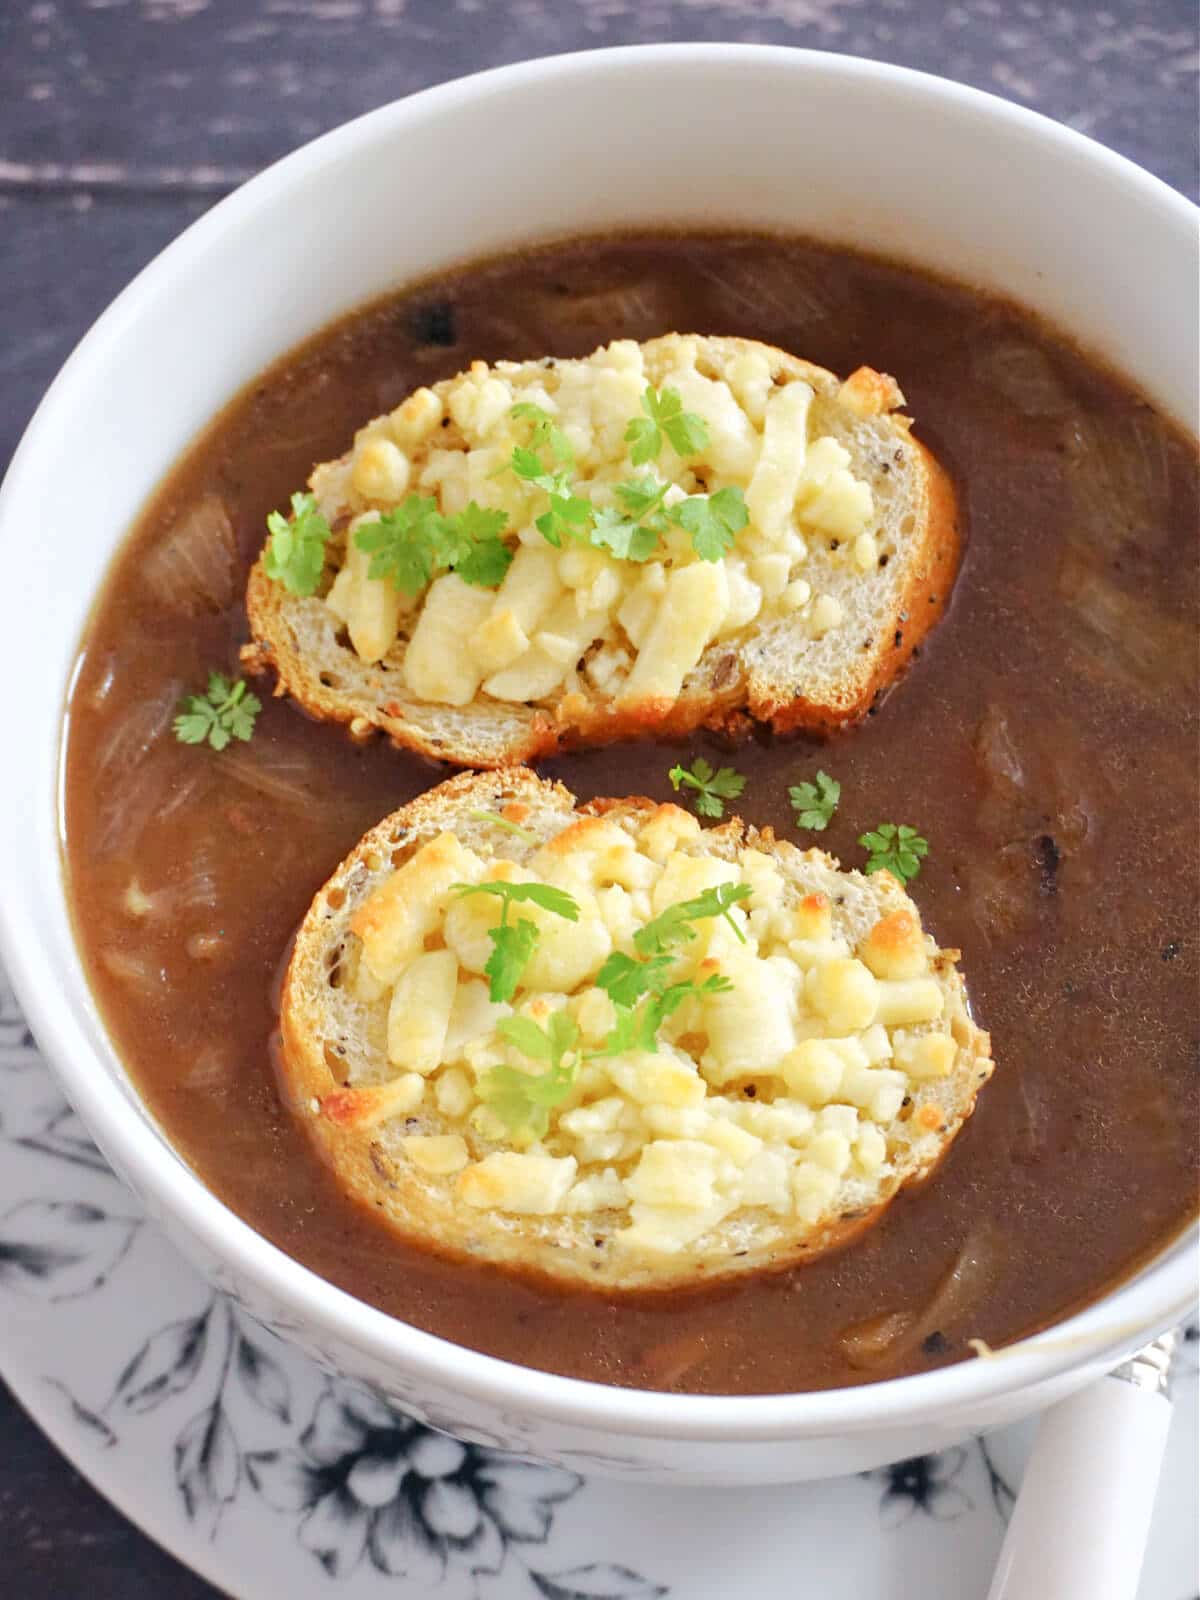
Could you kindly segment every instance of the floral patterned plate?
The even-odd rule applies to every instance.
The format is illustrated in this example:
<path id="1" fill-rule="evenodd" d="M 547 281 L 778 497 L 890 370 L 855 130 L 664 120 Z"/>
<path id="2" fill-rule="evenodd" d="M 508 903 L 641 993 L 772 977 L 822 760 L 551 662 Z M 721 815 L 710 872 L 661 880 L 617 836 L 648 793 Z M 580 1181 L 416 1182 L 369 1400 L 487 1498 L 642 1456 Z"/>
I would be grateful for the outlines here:
<path id="1" fill-rule="evenodd" d="M 609 1482 L 471 1447 L 420 1425 L 358 1385 L 331 1379 L 212 1290 L 153 1227 L 108 1168 L 58 1090 L 0 976 L 0 1373 L 64 1454 L 115 1504 L 170 1551 L 237 1600 L 284 1594 L 295 1600 L 591 1600 L 804 1600 L 983 1600 L 1031 1435 L 1029 1426 L 1005 1430 L 940 1455 L 909 1460 L 858 1478 L 740 1492 Z M 1197 1508 L 1196 1327 L 1185 1342 L 1175 1419 L 1139 1600 L 1186 1600 L 1200 1588 L 1195 1562 Z"/>

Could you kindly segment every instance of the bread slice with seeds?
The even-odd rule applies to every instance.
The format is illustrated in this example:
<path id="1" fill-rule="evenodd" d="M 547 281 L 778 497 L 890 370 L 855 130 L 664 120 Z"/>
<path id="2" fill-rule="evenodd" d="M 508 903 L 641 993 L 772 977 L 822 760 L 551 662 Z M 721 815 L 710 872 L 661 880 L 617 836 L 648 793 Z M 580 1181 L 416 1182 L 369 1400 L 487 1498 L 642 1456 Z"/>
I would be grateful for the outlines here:
<path id="1" fill-rule="evenodd" d="M 668 1288 L 794 1265 L 846 1244 L 871 1225 L 903 1187 L 929 1177 L 970 1113 L 992 1067 L 988 1037 L 972 1021 L 955 951 L 938 949 L 901 884 L 884 870 L 867 876 L 734 820 L 704 831 L 683 809 L 636 797 L 578 804 L 565 788 L 518 768 L 451 778 L 371 830 L 315 897 L 296 942 L 282 994 L 283 1081 L 290 1104 L 348 1192 L 407 1238 L 439 1251 L 609 1291 Z M 498 998 L 488 963 L 500 919 L 534 926 L 508 998 Z M 621 1032 L 622 1019 L 675 984 L 686 990 L 641 1032 Z M 497 887 L 519 886 L 523 897 L 503 909 Z"/>
<path id="2" fill-rule="evenodd" d="M 617 341 L 583 360 L 475 363 L 466 373 L 411 394 L 394 412 L 367 423 L 344 456 L 315 468 L 311 494 L 332 532 L 317 592 L 297 595 L 269 576 L 264 558 L 251 571 L 246 598 L 252 634 L 243 659 L 315 715 L 458 764 L 494 768 L 579 745 L 647 735 L 677 736 L 702 726 L 738 731 L 754 719 L 774 727 L 828 733 L 859 721 L 898 678 L 946 605 L 960 556 L 955 501 L 945 473 L 912 433 L 895 380 L 863 367 L 845 380 L 773 347 L 743 339 L 670 334 L 647 342 Z M 536 525 L 550 505 L 547 488 L 509 471 L 513 450 L 536 442 L 535 406 L 564 448 L 542 457 L 601 516 L 628 511 L 622 490 L 651 476 L 668 487 L 660 512 L 689 501 L 693 515 L 740 495 L 748 518 L 724 555 L 702 560 L 685 527 L 665 522 L 659 547 L 639 561 L 569 537 L 555 549 Z M 498 588 L 484 588 L 445 570 L 416 595 L 400 594 L 355 543 L 362 528 L 415 495 L 455 516 L 471 501 L 507 518 L 503 538 L 516 557 Z M 700 422 L 700 442 L 662 432 L 654 460 L 634 465 L 628 423 L 646 420 L 646 390 L 677 395 L 684 414 Z"/>

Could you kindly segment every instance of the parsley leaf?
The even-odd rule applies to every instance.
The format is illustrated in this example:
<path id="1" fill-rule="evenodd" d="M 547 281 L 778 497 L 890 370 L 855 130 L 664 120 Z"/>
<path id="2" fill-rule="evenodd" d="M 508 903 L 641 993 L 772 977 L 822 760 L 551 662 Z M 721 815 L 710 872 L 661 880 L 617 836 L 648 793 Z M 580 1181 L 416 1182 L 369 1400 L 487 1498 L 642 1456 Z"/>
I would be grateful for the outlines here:
<path id="1" fill-rule="evenodd" d="M 206 694 L 184 697 L 174 723 L 174 730 L 178 741 L 189 744 L 201 744 L 206 742 L 216 751 L 222 750 L 234 739 L 248 741 L 252 736 L 256 718 L 261 708 L 261 701 L 248 690 L 244 679 L 231 684 L 224 675 L 214 672 L 209 675 Z"/>
<path id="2" fill-rule="evenodd" d="M 561 548 L 565 540 L 587 541 L 593 514 L 591 501 L 573 493 L 570 475 L 566 468 L 573 464 L 573 453 L 569 440 L 544 409 L 530 402 L 521 402 L 511 408 L 510 416 L 532 420 L 529 445 L 514 447 L 508 466 L 524 482 L 547 493 L 550 498 L 550 508 L 536 519 L 536 527 L 554 548 Z M 558 466 L 547 467 L 540 452 L 548 448 Z"/>
<path id="3" fill-rule="evenodd" d="M 789 801 L 796 812 L 795 821 L 799 828 L 824 832 L 840 801 L 841 784 L 819 769 L 813 782 L 805 782 L 788 788 Z"/>
<path id="4" fill-rule="evenodd" d="M 464 582 L 472 585 L 491 589 L 499 586 L 514 558 L 514 553 L 499 538 L 489 537 L 477 541 L 463 559 L 455 563 L 454 569 Z"/>
<path id="5" fill-rule="evenodd" d="M 654 421 L 644 416 L 632 418 L 628 424 L 624 437 L 625 441 L 631 444 L 630 459 L 634 465 L 643 465 L 656 458 L 661 451 L 662 434 L 660 429 Z"/>
<path id="6" fill-rule="evenodd" d="M 673 905 L 633 936 L 637 957 L 616 951 L 608 956 L 596 977 L 597 986 L 606 991 L 616 1010 L 616 1020 L 600 1049 L 589 1055 L 610 1057 L 634 1050 L 656 1052 L 658 1030 L 689 996 L 730 991 L 733 986 L 728 978 L 714 973 L 702 982 L 689 979 L 671 983 L 668 977 L 677 957 L 672 947 L 689 941 L 696 936 L 692 921 L 719 915 L 725 916 L 741 941 L 745 937 L 728 915 L 731 906 L 751 895 L 750 885 L 722 884 L 691 900 Z"/>
<path id="7" fill-rule="evenodd" d="M 530 1058 L 552 1064 L 554 1053 L 553 1043 L 548 1030 L 543 1030 L 531 1017 L 513 1016 L 501 1020 L 497 1025 L 497 1031 L 504 1039 Z"/>
<path id="8" fill-rule="evenodd" d="M 921 869 L 921 861 L 928 853 L 929 843 L 911 826 L 885 823 L 859 837 L 858 843 L 869 853 L 864 871 L 869 874 L 886 868 L 903 883 L 918 875 Z"/>
<path id="9" fill-rule="evenodd" d="M 529 1058 L 546 1063 L 547 1071 L 534 1075 L 502 1063 L 482 1075 L 477 1088 L 480 1097 L 514 1133 L 523 1132 L 540 1139 L 548 1130 L 550 1110 L 565 1099 L 574 1085 L 579 1065 L 577 1050 L 579 1027 L 563 1010 L 553 1012 L 544 1031 L 531 1019 L 514 1015 L 497 1023 L 498 1034 Z"/>
<path id="10" fill-rule="evenodd" d="M 601 509 L 596 515 L 591 543 L 608 549 L 618 558 L 641 562 L 648 560 L 658 549 L 660 535 L 667 527 L 667 518 L 661 503 L 671 484 L 647 475 L 616 485 L 615 492 L 625 508 L 623 512 L 611 507 Z"/>
<path id="11" fill-rule="evenodd" d="M 652 1052 L 656 1051 L 655 1043 L 645 1044 L 645 1008 L 617 1006 L 615 1024 L 598 1049 L 588 1054 L 588 1059 L 619 1056 L 633 1050 L 647 1049 Z"/>
<path id="12" fill-rule="evenodd" d="M 436 499 L 413 494 L 374 521 L 360 526 L 354 536 L 356 545 L 371 555 L 369 577 L 390 581 L 397 590 L 416 596 L 440 570 L 455 570 L 466 582 L 491 589 L 500 585 L 514 555 L 499 537 L 509 521 L 504 511 L 483 509 L 473 499 L 457 517 L 445 517 L 438 511 Z"/>
<path id="13" fill-rule="evenodd" d="M 692 496 L 672 508 L 668 513 L 669 520 L 689 533 L 695 553 L 705 560 L 717 562 L 733 547 L 736 536 L 747 524 L 748 514 L 742 490 L 733 486 L 724 488 L 709 496 Z"/>
<path id="14" fill-rule="evenodd" d="M 653 514 L 671 486 L 668 481 L 658 479 L 650 474 L 637 479 L 628 480 L 617 485 L 615 491 L 629 515 L 639 521 L 653 520 Z M 660 532 L 665 523 L 665 517 L 657 525 Z"/>
<path id="15" fill-rule="evenodd" d="M 506 511 L 495 509 L 485 509 L 472 499 L 458 516 L 451 520 L 460 538 L 473 545 L 498 537 L 506 529 L 508 518 Z"/>
<path id="16" fill-rule="evenodd" d="M 513 418 L 531 420 L 534 424 L 530 434 L 530 447 L 535 451 L 548 446 L 556 460 L 565 464 L 573 461 L 573 451 L 565 432 L 557 426 L 550 414 L 543 408 L 531 402 L 519 402 L 510 409 L 510 414 Z"/>
<path id="17" fill-rule="evenodd" d="M 712 974 L 702 982 L 687 980 L 670 985 L 647 1006 L 647 1021 L 652 1030 L 652 1035 L 657 1035 L 658 1029 L 679 1007 L 688 998 L 707 994 L 732 992 L 734 985 L 729 978 L 721 974 Z"/>
<path id="18" fill-rule="evenodd" d="M 630 459 L 634 465 L 641 465 L 657 458 L 661 450 L 664 435 L 680 457 L 695 455 L 707 448 L 709 440 L 707 425 L 700 415 L 684 411 L 679 391 L 668 386 L 658 393 L 648 385 L 641 398 L 641 407 L 644 415 L 630 420 L 623 438 L 631 445 Z"/>
<path id="19" fill-rule="evenodd" d="M 715 771 L 707 760 L 700 756 L 693 763 L 690 770 L 677 763 L 667 774 L 676 793 L 683 785 L 697 792 L 694 804 L 697 815 L 719 818 L 724 814 L 724 800 L 738 798 L 745 788 L 746 778 L 731 767 L 723 767 Z"/>
<path id="20" fill-rule="evenodd" d="M 514 558 L 514 552 L 497 539 L 482 541 L 476 545 L 463 561 L 456 564 L 454 569 L 463 581 L 474 586 L 490 589 L 498 588 Z"/>
<path id="21" fill-rule="evenodd" d="M 605 990 L 615 1006 L 631 1008 L 646 994 L 655 988 L 660 975 L 673 963 L 671 955 L 658 955 L 639 960 L 616 950 L 607 957 L 595 979 L 596 985 Z"/>
<path id="22" fill-rule="evenodd" d="M 385 579 L 401 592 L 415 596 L 429 583 L 444 551 L 445 528 L 435 499 L 413 494 L 373 522 L 362 525 L 354 535 L 356 546 L 371 555 L 368 575 L 373 579 Z"/>
<path id="23" fill-rule="evenodd" d="M 504 880 L 491 880 L 475 884 L 458 883 L 451 886 L 452 891 L 461 898 L 476 894 L 494 895 L 503 901 L 505 909 L 515 903 L 532 903 L 573 923 L 579 920 L 579 905 L 569 893 L 554 886 L 538 882 L 512 882 Z"/>
<path id="24" fill-rule="evenodd" d="M 476 884 L 457 883 L 451 886 L 451 891 L 461 898 L 474 894 L 488 894 L 501 898 L 502 908 L 499 924 L 487 931 L 494 948 L 483 970 L 489 979 L 489 998 L 495 1003 L 511 1001 L 519 984 L 521 976 L 538 943 L 540 930 L 532 921 L 523 918 L 510 923 L 509 914 L 512 904 L 531 903 L 574 923 L 579 917 L 579 906 L 570 894 L 552 886 L 535 882 L 519 883 L 497 880 Z"/>
<path id="25" fill-rule="evenodd" d="M 617 1019 L 599 1050 L 589 1053 L 589 1058 L 618 1056 L 634 1049 L 657 1054 L 659 1029 L 688 997 L 733 990 L 731 980 L 716 973 L 699 983 L 690 979 L 671 984 L 664 983 L 663 969 L 671 964 L 671 957 L 654 957 L 643 963 L 632 962 L 633 966 L 643 966 L 649 976 L 646 998 L 640 1005 L 616 1003 Z"/>
<path id="26" fill-rule="evenodd" d="M 487 931 L 494 947 L 484 966 L 484 972 L 489 980 L 489 997 L 493 1003 L 509 1002 L 513 999 L 522 974 L 539 941 L 539 931 L 535 924 L 526 918 L 520 918 L 513 923 L 506 922 L 507 902 L 501 923 Z"/>
<path id="27" fill-rule="evenodd" d="M 547 542 L 556 548 L 561 548 L 564 539 L 586 539 L 593 512 L 590 501 L 565 490 L 554 489 L 550 493 L 550 509 L 537 518 L 535 524 Z"/>
<path id="28" fill-rule="evenodd" d="M 513 472 L 523 481 L 562 499 L 572 498 L 569 475 L 564 469 L 573 463 L 573 450 L 565 434 L 544 409 L 530 402 L 518 402 L 509 412 L 514 418 L 532 420 L 529 445 L 514 447 L 509 464 Z M 548 468 L 543 460 L 541 452 L 548 448 L 556 466 Z"/>
<path id="29" fill-rule="evenodd" d="M 634 945 L 640 953 L 648 955 L 662 952 L 677 944 L 688 942 L 696 936 L 692 923 L 717 916 L 723 916 L 741 943 L 746 941 L 742 931 L 729 915 L 731 907 L 750 897 L 753 891 L 750 885 L 724 882 L 694 898 L 674 904 L 634 934 Z"/>
<path id="30" fill-rule="evenodd" d="M 650 559 L 659 548 L 659 534 L 655 529 L 631 520 L 614 508 L 608 507 L 597 512 L 591 540 L 594 545 L 608 549 L 615 557 L 641 563 Z"/>
<path id="31" fill-rule="evenodd" d="M 264 569 L 268 578 L 282 583 L 287 590 L 295 595 L 308 596 L 315 592 L 323 572 L 326 545 L 331 535 L 330 526 L 318 509 L 315 497 L 310 494 L 296 493 L 291 496 L 292 520 L 273 510 L 266 519 L 270 538 L 264 559 Z"/>
<path id="32" fill-rule="evenodd" d="M 537 834 L 511 821 L 500 814 L 483 809 L 472 809 L 466 814 L 470 820 L 488 823 L 509 832 L 528 843 L 538 843 Z"/>
<path id="33" fill-rule="evenodd" d="M 524 481 L 549 492 L 568 493 L 567 474 L 560 471 L 552 471 L 547 469 L 537 451 L 527 447 L 514 447 L 509 465 L 515 474 Z"/>
<path id="34" fill-rule="evenodd" d="M 460 514 L 452 518 L 442 518 L 442 526 L 435 540 L 442 563 L 456 571 L 466 583 L 493 589 L 499 585 L 514 557 L 514 552 L 505 545 L 500 537 L 508 522 L 507 513 L 502 510 L 482 508 L 472 499 Z"/>

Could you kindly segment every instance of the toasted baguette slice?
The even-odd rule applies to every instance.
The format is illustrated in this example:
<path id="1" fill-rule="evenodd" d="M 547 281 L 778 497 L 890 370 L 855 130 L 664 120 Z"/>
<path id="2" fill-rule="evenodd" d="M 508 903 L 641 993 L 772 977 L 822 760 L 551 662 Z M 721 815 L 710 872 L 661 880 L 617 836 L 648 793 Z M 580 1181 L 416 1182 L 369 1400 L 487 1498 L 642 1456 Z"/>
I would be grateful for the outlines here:
<path id="1" fill-rule="evenodd" d="M 863 367 L 846 381 L 778 349 L 739 338 L 666 335 L 642 345 L 621 341 L 582 361 L 475 364 L 468 372 L 424 390 L 361 430 L 347 455 L 314 469 L 310 488 L 334 532 L 318 594 L 300 598 L 269 578 L 261 559 L 251 571 L 246 599 L 253 639 L 242 655 L 250 670 L 275 670 L 278 693 L 291 693 L 310 713 L 459 764 L 496 768 L 572 746 L 652 734 L 676 736 L 701 726 L 737 730 L 755 717 L 776 729 L 827 732 L 858 722 L 898 677 L 946 604 L 960 558 L 955 503 L 947 478 L 895 409 L 904 399 L 894 380 Z M 613 504 L 616 484 L 655 471 L 688 495 L 742 489 L 751 517 L 721 567 L 720 594 L 711 595 L 713 573 L 681 575 L 698 561 L 685 534 L 668 534 L 661 560 L 638 563 L 564 550 L 556 580 L 550 548 L 534 525 L 548 498 L 504 470 L 514 445 L 527 442 L 529 424 L 511 417 L 511 403 L 523 401 L 553 412 L 574 447 L 573 484 L 596 505 Z M 540 553 L 494 595 L 448 575 L 400 608 L 382 581 L 341 573 L 358 521 L 414 493 L 437 498 L 442 511 L 457 511 L 470 497 L 509 516 L 504 538 Z M 647 386 L 676 389 L 707 425 L 709 446 L 695 456 L 678 457 L 668 442 L 651 466 L 632 466 L 624 431 Z M 550 567 L 549 588 L 526 582 L 538 561 Z"/>
<path id="2" fill-rule="evenodd" d="M 938 951 L 901 884 L 885 871 L 867 877 L 733 820 L 703 832 L 689 813 L 639 797 L 578 805 L 563 786 L 511 769 L 452 778 L 387 818 L 367 835 L 316 896 L 299 933 L 282 994 L 283 1079 L 290 1103 L 348 1192 L 407 1238 L 439 1251 L 609 1291 L 673 1287 L 801 1263 L 847 1243 L 871 1225 L 901 1188 L 929 1176 L 962 1125 L 992 1069 L 988 1036 L 972 1023 L 954 951 Z M 548 1067 L 498 1036 L 496 1022 L 513 1008 L 491 1005 L 482 972 L 500 905 L 489 893 L 459 896 L 452 883 L 534 879 L 567 890 L 580 908 L 576 923 L 522 902 L 511 913 L 535 921 L 540 937 L 512 1004 L 542 1026 L 561 1007 L 577 1026 L 575 1079 L 561 1098 L 549 1097 L 543 1129 L 498 1116 L 491 1072 L 544 1073 Z M 674 951 L 670 981 L 724 977 L 733 988 L 686 1000 L 660 1028 L 657 1050 L 605 1054 L 615 1010 L 594 978 L 611 950 L 632 954 L 636 927 L 718 882 L 750 884 L 751 897 L 724 917 L 700 918 Z"/>

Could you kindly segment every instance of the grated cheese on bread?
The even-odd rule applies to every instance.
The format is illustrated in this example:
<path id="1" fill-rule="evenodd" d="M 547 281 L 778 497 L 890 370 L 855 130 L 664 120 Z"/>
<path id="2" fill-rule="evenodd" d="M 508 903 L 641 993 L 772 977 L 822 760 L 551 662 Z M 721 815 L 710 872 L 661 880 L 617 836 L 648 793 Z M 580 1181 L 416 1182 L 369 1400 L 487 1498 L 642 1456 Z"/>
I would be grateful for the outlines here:
<path id="1" fill-rule="evenodd" d="M 972 1022 L 955 951 L 938 949 L 901 884 L 888 873 L 845 872 L 824 852 L 799 849 L 734 819 L 704 832 L 687 811 L 638 797 L 578 804 L 563 786 L 518 768 L 451 778 L 371 830 L 316 896 L 299 933 L 282 995 L 283 1082 L 292 1106 L 348 1191 L 405 1236 L 437 1250 L 611 1290 L 663 1288 L 804 1262 L 847 1242 L 874 1222 L 901 1187 L 926 1178 L 949 1148 L 992 1069 L 988 1036 Z M 719 976 L 724 986 L 689 995 L 660 1028 L 656 1048 L 611 1048 L 615 1005 L 596 977 L 614 951 L 636 956 L 635 934 L 654 918 L 720 884 L 750 889 L 724 916 L 702 917 L 671 951 L 670 982 Z M 576 1042 L 565 1092 L 549 1096 L 541 1126 L 499 1117 L 488 1087 L 497 1068 L 538 1076 L 547 1071 L 497 1025 L 515 1015 L 547 1028 L 561 1012 Z M 501 905 L 490 893 L 461 894 L 455 886 L 501 882 L 552 886 L 575 900 L 577 921 L 526 903 L 512 908 L 540 934 L 510 1002 L 493 1003 L 484 971 Z"/>
<path id="2" fill-rule="evenodd" d="M 677 735 L 703 725 L 735 730 L 754 717 L 776 729 L 827 732 L 858 722 L 902 671 L 946 604 L 960 556 L 954 497 L 943 471 L 912 433 L 895 380 L 864 367 L 845 380 L 777 349 L 745 339 L 671 334 L 648 342 L 617 341 L 582 360 L 476 363 L 464 374 L 413 393 L 391 413 L 365 425 L 344 457 L 315 467 L 310 490 L 333 532 L 318 593 L 299 597 L 268 577 L 263 558 L 251 571 L 246 598 L 253 638 L 242 654 L 249 669 L 267 671 L 314 716 L 348 724 L 357 736 L 381 729 L 399 745 L 461 764 L 495 768 L 577 745 L 648 734 Z M 529 424 L 512 415 L 513 404 L 536 405 L 561 429 L 572 450 L 573 490 L 599 509 L 617 504 L 616 487 L 648 470 L 633 466 L 624 433 L 647 387 L 677 389 L 685 408 L 703 420 L 708 443 L 697 455 L 678 456 L 668 440 L 650 469 L 672 483 L 665 504 L 737 489 L 750 515 L 732 550 L 716 561 L 700 560 L 682 530 L 670 529 L 654 558 L 641 564 L 590 546 L 552 547 L 534 525 L 548 504 L 546 492 L 506 471 L 514 446 L 526 444 Z M 414 599 L 368 573 L 369 559 L 353 542 L 358 529 L 413 494 L 435 499 L 442 514 L 457 515 L 470 501 L 507 515 L 506 539 L 517 555 L 499 589 L 480 588 L 446 571 Z"/>

